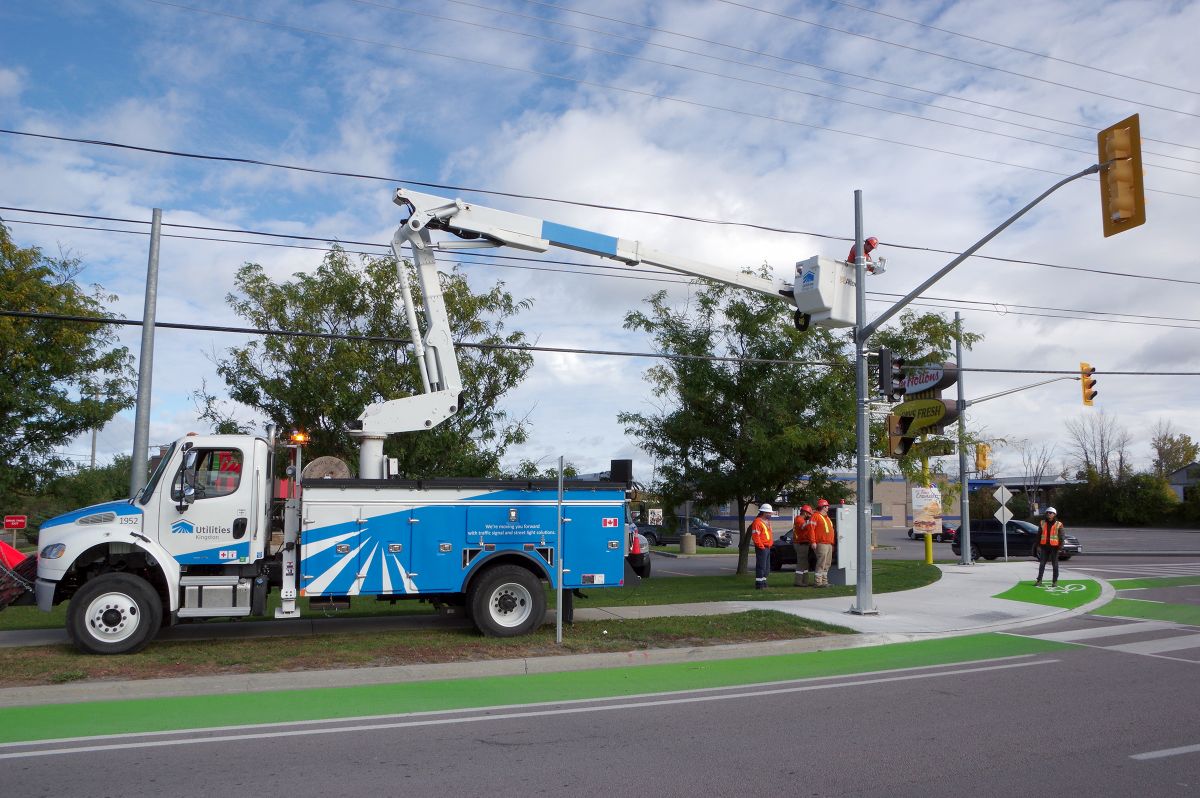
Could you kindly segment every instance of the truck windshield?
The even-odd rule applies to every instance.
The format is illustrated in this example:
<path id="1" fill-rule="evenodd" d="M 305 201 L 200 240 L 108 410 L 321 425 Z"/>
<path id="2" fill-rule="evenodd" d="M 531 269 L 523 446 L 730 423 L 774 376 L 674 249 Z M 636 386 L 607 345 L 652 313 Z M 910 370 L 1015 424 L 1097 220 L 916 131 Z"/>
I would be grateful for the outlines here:
<path id="1" fill-rule="evenodd" d="M 145 506 L 154 491 L 158 482 L 161 478 L 171 460 L 178 444 L 177 442 L 172 444 L 168 452 L 162 456 L 148 480 L 146 484 L 136 497 L 137 502 Z"/>

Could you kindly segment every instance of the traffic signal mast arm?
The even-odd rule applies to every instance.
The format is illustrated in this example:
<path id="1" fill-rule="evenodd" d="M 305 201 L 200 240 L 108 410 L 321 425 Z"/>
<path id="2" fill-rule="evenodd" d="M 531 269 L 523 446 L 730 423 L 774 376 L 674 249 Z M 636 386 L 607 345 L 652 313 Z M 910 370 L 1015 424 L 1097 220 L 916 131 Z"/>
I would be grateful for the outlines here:
<path id="1" fill-rule="evenodd" d="M 1071 376 L 1060 376 L 1031 384 L 1015 388 L 973 399 L 965 401 L 966 407 L 970 407 L 976 404 L 996 398 L 1048 384 L 1059 381 L 1068 380 L 1079 380 L 1081 377 Z"/>

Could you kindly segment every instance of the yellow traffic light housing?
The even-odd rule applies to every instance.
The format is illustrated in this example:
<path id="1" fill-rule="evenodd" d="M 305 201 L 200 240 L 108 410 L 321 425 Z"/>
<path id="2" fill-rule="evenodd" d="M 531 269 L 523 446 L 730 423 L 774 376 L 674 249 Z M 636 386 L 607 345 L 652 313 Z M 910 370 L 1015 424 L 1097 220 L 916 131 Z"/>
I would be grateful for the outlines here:
<path id="1" fill-rule="evenodd" d="M 1143 224 L 1146 220 L 1140 140 L 1139 115 L 1134 115 L 1100 132 L 1097 137 L 1099 161 L 1101 165 L 1100 184 L 1104 236 L 1108 237 Z"/>
<path id="2" fill-rule="evenodd" d="M 1097 396 L 1098 392 L 1096 388 L 1096 379 L 1094 378 L 1095 368 L 1084 362 L 1080 362 L 1080 375 L 1082 395 L 1082 401 L 1085 406 L 1093 406 L 1093 399 Z"/>
<path id="3" fill-rule="evenodd" d="M 991 463 L 990 458 L 990 451 L 991 447 L 987 444 L 979 443 L 976 447 L 975 451 L 976 471 L 980 473 L 986 472 L 990 467 Z"/>

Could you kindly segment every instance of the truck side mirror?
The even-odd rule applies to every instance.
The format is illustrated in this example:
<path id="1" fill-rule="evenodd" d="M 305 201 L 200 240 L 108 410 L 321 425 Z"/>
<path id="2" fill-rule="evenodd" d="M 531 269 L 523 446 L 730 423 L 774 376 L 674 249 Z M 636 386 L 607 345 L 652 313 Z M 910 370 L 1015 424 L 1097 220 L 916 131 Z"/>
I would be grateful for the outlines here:
<path id="1" fill-rule="evenodd" d="M 172 487 L 172 495 L 176 500 L 176 508 L 180 513 L 185 512 L 188 506 L 194 502 L 195 496 L 197 453 L 196 449 L 190 449 L 184 453 L 183 465 L 176 478 L 175 483 Z"/>

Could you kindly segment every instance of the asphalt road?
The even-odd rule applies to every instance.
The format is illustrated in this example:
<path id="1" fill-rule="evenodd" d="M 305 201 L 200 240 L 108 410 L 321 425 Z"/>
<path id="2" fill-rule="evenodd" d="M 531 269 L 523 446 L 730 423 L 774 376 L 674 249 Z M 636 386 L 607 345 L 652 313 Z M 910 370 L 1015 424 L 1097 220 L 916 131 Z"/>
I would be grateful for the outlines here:
<path id="1" fill-rule="evenodd" d="M 1200 789 L 1200 732 L 1192 696 L 1199 662 L 1137 653 L 1090 629 L 1081 631 L 1094 645 L 1000 660 L 860 675 L 594 701 L 152 735 L 1 747 L 6 795 L 201 796 L 259 793 L 304 796 L 359 794 L 529 796 L 550 795 L 757 796 L 780 795 L 845 796 L 1195 795 Z M 1081 630 L 1068 624 L 1055 632 L 1079 636 Z"/>

